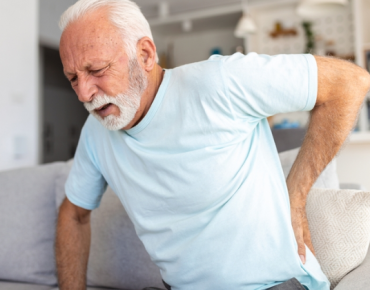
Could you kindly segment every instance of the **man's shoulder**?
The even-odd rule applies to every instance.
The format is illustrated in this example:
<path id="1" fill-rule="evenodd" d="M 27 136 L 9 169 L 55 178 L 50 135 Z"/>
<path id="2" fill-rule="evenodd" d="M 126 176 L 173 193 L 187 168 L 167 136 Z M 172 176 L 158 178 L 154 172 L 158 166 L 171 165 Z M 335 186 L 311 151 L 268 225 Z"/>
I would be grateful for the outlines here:
<path id="1" fill-rule="evenodd" d="M 219 66 L 223 59 L 227 57 L 219 55 L 218 55 L 212 55 L 212 56 L 205 60 L 191 63 L 182 65 L 174 68 L 173 71 L 176 73 L 186 73 L 188 74 L 189 72 L 194 73 L 202 73 L 202 71 L 209 69 L 214 69 Z"/>
<path id="2" fill-rule="evenodd" d="M 235 54 L 225 56 L 219 55 L 212 55 L 206 60 L 201 61 L 187 64 L 179 66 L 173 69 L 173 73 L 175 77 L 180 77 L 182 82 L 188 80 L 202 80 L 210 78 L 222 73 L 224 66 L 232 66 L 237 63 L 242 61 L 246 58 L 250 59 L 255 57 L 258 54 L 252 53 L 248 55 L 249 56 L 239 53 L 233 53 Z"/>
<path id="3" fill-rule="evenodd" d="M 172 69 L 172 82 L 176 83 L 186 88 L 190 88 L 195 85 L 199 86 L 206 85 L 212 83 L 212 80 L 219 81 L 222 75 L 222 63 L 227 56 L 213 55 L 209 59 L 197 62 L 182 65 Z"/>

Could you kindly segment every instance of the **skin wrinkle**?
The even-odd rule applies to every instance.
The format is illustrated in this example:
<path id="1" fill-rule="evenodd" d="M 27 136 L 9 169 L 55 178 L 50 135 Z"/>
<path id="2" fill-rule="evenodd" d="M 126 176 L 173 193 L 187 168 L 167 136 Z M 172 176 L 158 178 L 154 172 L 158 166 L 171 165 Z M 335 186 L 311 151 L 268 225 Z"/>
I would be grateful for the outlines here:
<path id="1" fill-rule="evenodd" d="M 129 87 L 127 92 L 119 94 L 115 97 L 104 95 L 96 95 L 92 101 L 84 103 L 85 108 L 93 115 L 109 130 L 118 130 L 126 126 L 134 117 L 140 105 L 141 95 L 147 87 L 147 79 L 143 71 L 135 58 L 129 60 Z M 112 114 L 102 118 L 95 110 L 107 104 L 115 104 L 119 109 L 119 115 Z"/>
<path id="2" fill-rule="evenodd" d="M 127 67 L 128 60 L 126 55 L 123 63 L 122 58 L 119 58 L 118 62 L 122 62 L 117 64 L 117 61 L 118 60 L 113 60 L 113 64 L 114 68 L 109 68 L 109 74 L 117 78 L 117 82 L 111 82 L 106 90 L 108 95 L 114 95 L 123 91 L 127 90 L 127 81 L 124 87 L 119 85 L 126 82 L 121 81 L 122 79 L 126 80 L 125 76 L 119 77 L 120 72 L 117 73 L 117 65 L 120 67 Z M 115 34 L 117 39 L 121 39 L 121 34 L 117 30 L 112 24 L 108 25 L 101 25 L 109 29 L 109 32 L 102 33 L 102 29 L 96 30 L 96 33 L 101 33 L 103 45 L 97 41 L 98 45 L 94 45 L 98 48 L 100 59 L 105 55 L 107 50 L 115 50 L 114 45 L 108 47 L 103 43 L 108 43 L 104 40 L 104 36 L 112 34 Z M 73 39 L 65 37 L 70 44 L 78 49 L 79 43 L 90 36 L 85 36 L 84 32 L 80 37 L 79 29 L 74 28 L 74 23 L 73 23 L 67 27 L 65 33 L 73 29 L 73 32 L 75 35 L 77 30 L 77 34 Z M 151 78 L 151 80 L 159 78 L 156 76 L 162 74 L 160 80 L 163 76 L 161 69 L 157 68 L 160 66 L 155 66 L 155 69 L 151 71 L 149 75 Z M 147 111 L 149 107 L 147 106 L 143 107 L 139 109 L 138 115 L 143 115 L 141 116 L 135 116 L 137 117 L 134 124 L 130 124 L 131 127 L 137 123 Z M 153 98 L 153 94 L 152 92 L 156 90 L 155 85 L 150 88 L 143 96 L 144 99 Z M 155 46 L 149 38 L 144 37 L 140 42 L 144 45 L 151 44 L 155 50 Z M 76 63 L 73 59 L 74 56 L 66 50 L 67 53 L 61 52 L 62 60 L 66 58 L 65 53 L 68 57 L 72 58 L 71 63 Z M 78 60 L 81 62 L 86 61 L 86 54 L 88 58 L 91 54 L 90 51 L 85 51 L 80 55 L 85 56 Z M 88 17 L 83 17 L 83 19 L 78 21 L 86 20 L 89 26 L 96 24 L 94 19 L 94 23 L 90 23 Z M 116 40 L 111 43 L 117 43 L 121 51 L 124 43 Z M 81 77 L 85 77 L 83 70 L 77 70 Z M 95 13 L 107 13 L 103 10 L 101 11 L 95 11 Z M 85 79 L 85 87 L 87 87 L 87 76 Z M 64 63 L 65 70 L 72 70 L 70 69 L 66 69 L 66 65 L 68 68 L 68 63 L 65 65 Z M 150 99 L 149 101 L 144 103 L 151 103 Z M 75 91 L 79 96 L 82 95 Z M 62 37 L 61 44 L 64 39 Z M 109 37 L 110 40 L 114 38 Z M 80 67 L 82 65 L 77 63 Z M 85 101 L 84 100 L 80 98 L 81 101 Z M 84 46 L 83 49 L 87 49 Z M 97 52 L 94 50 L 95 54 Z M 101 37 L 97 38 L 94 39 L 98 39 Z M 100 48 L 104 47 L 105 49 Z M 80 41 L 78 40 L 83 39 Z M 145 55 L 142 56 L 145 57 Z M 118 114 L 118 112 L 115 113 Z"/>

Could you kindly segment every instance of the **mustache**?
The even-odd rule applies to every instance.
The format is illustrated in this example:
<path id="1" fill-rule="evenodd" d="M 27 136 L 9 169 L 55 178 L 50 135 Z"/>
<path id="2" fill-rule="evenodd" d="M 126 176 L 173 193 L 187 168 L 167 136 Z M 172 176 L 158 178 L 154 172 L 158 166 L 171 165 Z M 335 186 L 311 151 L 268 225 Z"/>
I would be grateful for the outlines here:
<path id="1" fill-rule="evenodd" d="M 91 113 L 92 112 L 99 108 L 100 108 L 110 103 L 113 104 L 118 105 L 117 102 L 117 98 L 120 98 L 120 96 L 118 95 L 114 97 L 115 96 L 101 95 L 97 95 L 99 96 L 95 96 L 92 101 L 84 103 L 85 108 Z"/>

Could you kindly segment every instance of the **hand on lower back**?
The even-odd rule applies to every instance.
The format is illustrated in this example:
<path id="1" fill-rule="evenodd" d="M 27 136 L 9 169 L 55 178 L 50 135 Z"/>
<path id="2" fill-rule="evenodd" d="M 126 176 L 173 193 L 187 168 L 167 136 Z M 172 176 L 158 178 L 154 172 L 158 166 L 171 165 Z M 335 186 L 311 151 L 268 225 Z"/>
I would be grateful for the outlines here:
<path id="1" fill-rule="evenodd" d="M 313 254 L 314 254 L 313 246 L 311 240 L 306 213 L 304 207 L 296 207 L 293 205 L 291 205 L 291 215 L 292 225 L 298 247 L 298 254 L 304 265 L 306 261 L 306 250 L 305 246 L 306 244 Z"/>

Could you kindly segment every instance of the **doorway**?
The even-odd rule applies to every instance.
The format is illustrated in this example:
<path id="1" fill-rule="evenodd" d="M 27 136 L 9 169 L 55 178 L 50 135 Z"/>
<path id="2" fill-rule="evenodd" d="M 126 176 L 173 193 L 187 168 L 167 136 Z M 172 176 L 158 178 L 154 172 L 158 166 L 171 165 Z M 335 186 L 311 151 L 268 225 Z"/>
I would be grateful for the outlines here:
<path id="1" fill-rule="evenodd" d="M 77 97 L 69 82 L 63 72 L 63 67 L 59 55 L 59 50 L 43 46 L 41 47 L 42 67 L 42 85 L 43 99 L 42 105 L 43 119 L 42 124 L 43 128 L 42 141 L 42 163 L 48 163 L 56 161 L 66 161 L 74 157 L 78 142 L 81 130 L 89 114 Z"/>

